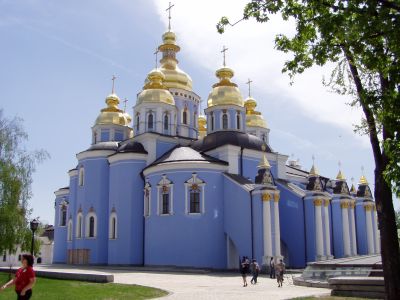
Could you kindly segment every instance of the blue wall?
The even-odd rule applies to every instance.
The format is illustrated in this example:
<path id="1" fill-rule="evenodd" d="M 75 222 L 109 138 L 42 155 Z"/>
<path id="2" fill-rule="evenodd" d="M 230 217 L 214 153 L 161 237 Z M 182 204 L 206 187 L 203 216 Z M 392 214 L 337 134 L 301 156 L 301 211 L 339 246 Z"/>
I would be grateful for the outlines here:
<path id="1" fill-rule="evenodd" d="M 361 200 L 361 202 L 357 201 L 357 205 L 355 207 L 355 215 L 357 239 L 357 246 L 358 254 L 363 255 L 369 254 L 368 253 L 368 245 L 367 241 L 366 224 L 366 218 L 364 206 L 363 205 Z"/>
<path id="2" fill-rule="evenodd" d="M 288 267 L 297 268 L 302 268 L 306 266 L 305 255 L 305 241 L 306 239 L 304 229 L 303 199 L 287 189 L 286 187 L 277 182 L 277 186 L 280 191 L 280 229 L 281 239 L 286 245 L 289 252 L 288 263 Z"/>
<path id="3" fill-rule="evenodd" d="M 334 250 L 333 254 L 335 258 L 339 258 L 344 257 L 343 236 L 342 221 L 342 217 L 340 203 L 338 202 L 332 202 L 332 219 L 334 245 L 333 250 Z"/>
<path id="4" fill-rule="evenodd" d="M 223 183 L 222 174 L 218 172 L 198 169 L 196 170 L 172 170 L 167 172 L 161 172 L 148 175 L 149 181 L 151 185 L 151 211 L 150 216 L 146 218 L 145 235 L 145 265 L 169 265 L 214 268 L 220 269 L 226 267 L 226 241 L 223 229 Z M 192 177 L 192 172 L 197 172 L 199 178 L 205 181 L 205 213 L 200 215 L 189 215 L 185 214 L 185 194 L 184 182 Z M 157 185 L 164 173 L 168 176 L 166 177 L 173 182 L 173 215 L 169 215 L 165 216 L 157 214 Z"/>
<path id="5" fill-rule="evenodd" d="M 156 144 L 156 159 L 157 159 L 170 150 L 178 144 L 172 142 L 158 141 L 157 141 Z"/>
<path id="6" fill-rule="evenodd" d="M 131 264 L 138 265 L 143 263 L 143 207 L 143 192 L 144 184 L 140 174 L 141 170 L 147 165 L 144 160 L 117 161 L 110 165 L 110 183 L 109 204 L 107 224 L 109 224 L 109 217 L 114 207 L 117 217 L 117 239 L 108 239 L 108 264 Z"/>
<path id="7" fill-rule="evenodd" d="M 69 216 L 70 212 L 69 211 L 70 207 L 67 208 L 67 215 L 66 226 L 60 226 L 60 203 L 64 201 L 69 201 L 69 194 L 56 197 L 55 204 L 55 211 L 54 234 L 54 240 L 53 259 L 53 263 L 66 263 L 67 259 L 66 254 L 67 256 L 67 229 Z"/>

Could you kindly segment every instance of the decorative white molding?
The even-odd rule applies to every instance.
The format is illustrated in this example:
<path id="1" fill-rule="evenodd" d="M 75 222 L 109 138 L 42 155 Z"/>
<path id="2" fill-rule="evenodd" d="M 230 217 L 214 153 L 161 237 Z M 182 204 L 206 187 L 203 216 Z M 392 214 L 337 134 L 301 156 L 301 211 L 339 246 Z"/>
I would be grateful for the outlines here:
<path id="1" fill-rule="evenodd" d="M 97 217 L 95 212 L 91 211 L 86 216 L 85 233 L 85 237 L 91 239 L 93 239 L 97 237 Z M 90 237 L 90 218 L 93 217 L 94 219 L 94 228 L 93 233 L 94 233 L 93 237 Z"/>
<path id="2" fill-rule="evenodd" d="M 84 151 L 77 154 L 76 155 L 76 156 L 79 161 L 86 159 L 93 158 L 105 158 L 114 153 L 116 152 L 113 150 L 87 150 L 89 151 Z"/>
<path id="3" fill-rule="evenodd" d="M 128 152 L 126 153 L 119 153 L 108 157 L 108 160 L 110 164 L 113 164 L 117 162 L 128 160 L 142 160 L 146 161 L 148 155 L 143 153 L 134 153 Z"/>
<path id="4" fill-rule="evenodd" d="M 147 179 L 146 182 L 144 190 L 144 217 L 150 217 L 151 213 L 151 186 Z"/>
<path id="5" fill-rule="evenodd" d="M 144 176 L 147 176 L 152 173 L 157 172 L 165 172 L 170 171 L 176 169 L 183 169 L 187 170 L 200 169 L 205 169 L 218 170 L 222 172 L 227 171 L 229 166 L 205 161 L 194 161 L 190 162 L 184 161 L 182 162 L 176 162 L 164 163 L 149 167 L 143 171 Z"/>
<path id="6" fill-rule="evenodd" d="M 69 188 L 63 188 L 65 189 L 60 189 L 54 192 L 54 193 L 56 197 L 62 196 L 69 195 L 69 190 L 70 192 Z"/>
<path id="7" fill-rule="evenodd" d="M 79 176 L 78 175 L 78 170 L 77 169 L 73 169 L 69 171 L 68 172 L 69 177 Z"/>
<path id="8" fill-rule="evenodd" d="M 205 192 L 204 190 L 205 186 L 205 182 L 199 178 L 198 179 L 197 173 L 192 173 L 192 177 L 189 179 L 184 183 L 185 187 L 185 214 L 194 215 L 204 214 L 205 212 Z M 190 195 L 190 190 L 193 185 L 196 185 L 201 188 L 200 193 L 201 194 L 200 213 L 191 213 L 190 210 L 190 198 L 189 193 Z"/>
<path id="9" fill-rule="evenodd" d="M 114 210 L 113 212 L 111 212 L 109 219 L 109 239 L 114 240 L 118 238 L 118 221 L 117 214 Z M 115 228 L 113 228 L 113 220 L 115 220 Z M 113 234 L 113 230 L 115 230 L 115 233 L 113 237 Z"/>
<path id="10" fill-rule="evenodd" d="M 172 181 L 169 180 L 165 174 L 164 174 L 159 182 L 157 186 L 157 192 L 158 190 L 157 197 L 157 215 L 162 216 L 174 215 L 173 206 L 173 185 Z M 163 193 L 161 189 L 166 188 L 168 189 L 169 199 L 169 213 L 167 214 L 163 214 L 162 211 L 162 197 Z"/>

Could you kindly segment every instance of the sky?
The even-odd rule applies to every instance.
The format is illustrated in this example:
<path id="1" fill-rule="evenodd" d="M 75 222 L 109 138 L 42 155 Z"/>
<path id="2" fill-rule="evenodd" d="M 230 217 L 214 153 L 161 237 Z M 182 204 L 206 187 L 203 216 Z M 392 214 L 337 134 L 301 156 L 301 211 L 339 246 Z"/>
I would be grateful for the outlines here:
<path id="1" fill-rule="evenodd" d="M 111 79 L 113 75 L 117 76 L 116 91 L 120 98 L 128 98 L 127 112 L 131 112 L 147 74 L 154 66 L 154 51 L 161 41 L 161 35 L 167 28 L 168 16 L 165 10 L 168 6 L 168 0 L 76 0 L 62 1 L 40 0 L 0 0 L 0 91 L 0 106 L 8 118 L 16 116 L 24 118 L 24 126 L 30 138 L 26 145 L 27 150 L 45 149 L 52 157 L 38 166 L 33 178 L 33 194 L 30 205 L 33 210 L 32 217 L 39 216 L 41 221 L 52 224 L 54 220 L 54 191 L 69 184 L 67 171 L 75 167 L 77 163 L 75 154 L 88 148 L 91 142 L 91 128 L 101 108 L 105 107 L 104 99 L 111 92 Z M 223 36 L 217 33 L 215 25 L 222 16 L 228 16 L 232 21 L 240 19 L 246 0 L 195 1 L 191 0 L 175 0 L 172 10 L 172 30 L 176 32 L 181 50 L 178 54 L 179 66 L 192 77 L 194 91 L 202 97 L 204 108 L 212 84 L 216 82 L 215 72 L 222 64 L 221 50 L 224 44 L 228 49 L 226 56 L 227 65 L 235 71 L 234 81 L 239 85 L 243 95 L 247 98 L 247 79 L 252 79 L 252 95 L 258 102 L 257 109 L 262 112 L 270 129 L 270 144 L 274 150 L 298 159 L 303 168 L 308 170 L 312 163 L 312 155 L 321 174 L 330 177 L 336 177 L 340 163 L 350 185 L 352 176 L 358 181 L 363 165 L 365 175 L 373 188 L 373 159 L 367 136 L 362 137 L 354 133 L 354 124 L 358 124 L 362 115 L 360 109 L 348 106 L 350 98 L 332 93 L 321 82 L 328 77 L 333 66 L 315 67 L 296 77 L 292 86 L 288 75 L 281 72 L 284 63 L 290 56 L 274 49 L 274 38 L 277 33 L 294 34 L 293 23 L 282 21 L 277 15 L 266 25 L 247 20 L 229 28 Z M 395 199 L 395 205 L 399 208 L 399 201 Z"/>

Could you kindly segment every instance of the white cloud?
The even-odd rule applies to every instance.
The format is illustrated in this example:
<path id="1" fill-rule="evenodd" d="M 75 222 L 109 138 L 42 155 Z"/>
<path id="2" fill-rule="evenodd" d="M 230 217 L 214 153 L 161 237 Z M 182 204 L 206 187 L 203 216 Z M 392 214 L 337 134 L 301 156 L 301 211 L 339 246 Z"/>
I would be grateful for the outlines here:
<path id="1" fill-rule="evenodd" d="M 232 22 L 241 19 L 243 8 L 248 0 L 233 1 L 229 0 L 212 1 L 208 0 L 198 1 L 176 0 L 172 13 L 172 28 L 176 32 L 186 60 L 190 60 L 198 65 L 209 70 L 211 75 L 222 64 L 220 50 L 224 44 L 229 48 L 227 56 L 227 64 L 235 70 L 236 75 L 235 79 L 244 94 L 246 93 L 244 82 L 250 77 L 254 83 L 254 88 L 257 92 L 256 97 L 259 101 L 281 101 L 280 96 L 293 100 L 295 104 L 301 108 L 302 112 L 317 121 L 333 124 L 349 132 L 353 130 L 352 124 L 358 123 L 361 115 L 359 109 L 352 109 L 345 103 L 349 102 L 349 98 L 339 96 L 330 92 L 322 84 L 322 77 L 330 75 L 330 67 L 315 67 L 296 77 L 294 85 L 290 86 L 288 74 L 281 74 L 282 66 L 288 55 L 274 49 L 274 38 L 277 33 L 291 34 L 295 30 L 292 23 L 282 21 L 279 17 L 275 16 L 267 24 L 260 24 L 252 20 L 242 22 L 235 26 L 228 28 L 223 35 L 218 34 L 215 26 L 221 16 L 228 16 Z M 169 3 L 164 0 L 153 0 L 162 21 L 167 26 L 167 14 L 165 9 Z M 266 94 L 273 95 L 276 99 L 267 99 Z"/>

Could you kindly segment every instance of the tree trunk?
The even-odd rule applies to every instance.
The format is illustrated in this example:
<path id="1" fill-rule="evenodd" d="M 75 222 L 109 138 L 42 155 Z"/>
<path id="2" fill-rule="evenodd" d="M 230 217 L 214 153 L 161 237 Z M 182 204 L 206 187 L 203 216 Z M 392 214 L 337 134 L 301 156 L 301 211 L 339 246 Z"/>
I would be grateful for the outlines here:
<path id="1" fill-rule="evenodd" d="M 376 165 L 375 174 L 375 190 L 374 194 L 378 217 L 379 222 L 382 263 L 384 275 L 385 289 L 386 299 L 391 300 L 396 300 L 400 299 L 400 254 L 398 238 L 391 189 L 383 177 L 383 172 L 385 169 L 388 161 L 385 153 L 382 154 L 382 165 Z"/>

